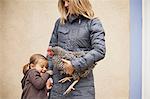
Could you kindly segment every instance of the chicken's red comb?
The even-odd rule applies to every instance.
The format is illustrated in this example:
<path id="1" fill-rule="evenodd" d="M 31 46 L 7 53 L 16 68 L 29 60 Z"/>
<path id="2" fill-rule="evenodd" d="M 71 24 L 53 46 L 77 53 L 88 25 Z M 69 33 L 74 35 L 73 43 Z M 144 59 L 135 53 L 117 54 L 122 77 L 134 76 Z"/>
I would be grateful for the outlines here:
<path id="1" fill-rule="evenodd" d="M 53 57 L 54 53 L 51 48 L 52 47 L 48 47 L 47 52 L 48 56 Z"/>

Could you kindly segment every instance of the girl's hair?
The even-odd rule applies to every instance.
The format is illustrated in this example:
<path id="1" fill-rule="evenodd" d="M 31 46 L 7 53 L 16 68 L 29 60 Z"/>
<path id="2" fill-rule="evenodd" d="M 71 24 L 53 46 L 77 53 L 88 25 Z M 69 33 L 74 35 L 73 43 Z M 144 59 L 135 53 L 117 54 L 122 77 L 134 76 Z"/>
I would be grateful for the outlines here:
<path id="1" fill-rule="evenodd" d="M 89 0 L 68 0 L 69 2 L 69 10 L 66 9 L 64 5 L 66 3 L 64 1 L 66 0 L 59 0 L 58 3 L 58 8 L 61 15 L 61 16 L 60 20 L 63 25 L 67 19 L 68 16 L 73 14 L 74 15 L 78 15 L 76 16 L 81 15 L 89 19 L 92 19 L 94 16 L 94 11 L 92 9 L 91 2 L 90 4 Z"/>
<path id="2" fill-rule="evenodd" d="M 40 54 L 33 54 L 30 58 L 29 63 L 23 66 L 23 74 L 25 75 L 29 69 L 31 69 L 30 65 L 31 66 L 32 65 L 36 65 L 38 63 L 39 59 L 42 59 L 47 61 L 47 58 L 44 56 Z"/>

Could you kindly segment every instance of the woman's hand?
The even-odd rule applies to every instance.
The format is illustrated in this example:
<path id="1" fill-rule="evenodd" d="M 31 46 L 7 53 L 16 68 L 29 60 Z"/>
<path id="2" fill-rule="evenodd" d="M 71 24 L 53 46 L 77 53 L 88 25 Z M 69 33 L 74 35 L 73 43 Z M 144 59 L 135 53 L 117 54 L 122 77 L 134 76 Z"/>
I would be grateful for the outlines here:
<path id="1" fill-rule="evenodd" d="M 65 73 L 66 71 L 66 74 L 72 75 L 74 71 L 75 70 L 70 61 L 66 60 L 67 59 L 62 59 L 62 60 L 64 64 L 64 68 L 63 66 Z"/>

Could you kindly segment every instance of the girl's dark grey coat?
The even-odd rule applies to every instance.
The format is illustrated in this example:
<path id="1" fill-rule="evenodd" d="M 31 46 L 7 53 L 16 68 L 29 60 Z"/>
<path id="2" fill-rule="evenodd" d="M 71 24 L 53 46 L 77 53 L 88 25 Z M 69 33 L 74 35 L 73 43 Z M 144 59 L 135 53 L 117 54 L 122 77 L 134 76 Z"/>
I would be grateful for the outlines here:
<path id="1" fill-rule="evenodd" d="M 105 47 L 105 40 L 104 38 L 105 34 L 101 23 L 98 18 L 90 19 L 88 19 L 82 16 L 73 16 L 69 17 L 65 24 L 61 24 L 59 19 L 56 21 L 53 33 L 52 34 L 49 46 L 59 46 L 67 50 L 72 51 L 89 51 L 86 55 L 80 58 L 75 59 L 71 61 L 71 62 L 75 69 L 79 72 L 87 68 L 91 65 L 100 60 L 104 58 L 106 50 Z M 53 66 L 50 57 L 49 60 L 49 68 L 54 70 L 53 71 L 54 75 L 53 76 L 54 84 L 52 89 L 51 90 L 50 94 L 49 99 L 95 99 L 95 90 L 94 85 L 93 72 L 92 72 L 85 78 L 80 79 L 80 80 L 75 86 L 75 91 L 72 91 L 68 94 L 63 96 L 63 92 L 65 92 L 65 91 L 72 82 L 69 82 L 69 81 L 62 84 L 57 81 L 61 79 L 66 76 L 62 75 L 60 75 L 59 71 L 54 67 Z"/>
<path id="2" fill-rule="evenodd" d="M 42 78 L 39 72 L 37 70 L 33 69 L 29 69 L 25 75 L 24 76 L 21 82 L 22 83 L 22 87 L 23 91 L 22 94 L 21 99 L 48 99 L 46 86 L 46 82 L 50 76 L 48 73 L 44 73 L 42 76 Z"/>

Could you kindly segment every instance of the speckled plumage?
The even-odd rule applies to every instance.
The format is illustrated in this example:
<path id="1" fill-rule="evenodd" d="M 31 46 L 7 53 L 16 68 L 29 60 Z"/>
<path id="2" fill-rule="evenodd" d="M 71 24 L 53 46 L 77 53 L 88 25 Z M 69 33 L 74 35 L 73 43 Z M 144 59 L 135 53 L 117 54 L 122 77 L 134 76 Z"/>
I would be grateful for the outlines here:
<path id="1" fill-rule="evenodd" d="M 87 53 L 89 52 L 87 51 L 73 52 L 64 50 L 63 48 L 57 46 L 55 47 L 51 47 L 51 49 L 54 53 L 53 57 L 52 58 L 53 65 L 57 67 L 58 71 L 59 69 L 61 74 L 65 74 L 65 71 L 63 69 L 63 63 L 61 59 L 63 59 L 70 60 L 70 61 L 75 58 L 78 58 L 83 56 Z M 72 76 L 74 80 L 78 79 L 78 77 L 86 77 L 93 68 L 94 68 L 95 64 L 93 64 L 93 65 L 88 68 L 88 69 L 81 72 L 79 72 L 75 71 L 71 76 Z"/>
<path id="2" fill-rule="evenodd" d="M 63 48 L 56 46 L 57 47 L 52 47 L 48 50 L 51 50 L 53 52 L 53 56 L 51 56 L 52 58 L 52 62 L 55 67 L 60 71 L 60 74 L 66 74 L 63 68 L 63 61 L 61 59 L 71 60 L 69 61 L 73 60 L 71 59 L 79 58 L 83 56 L 87 53 L 89 52 L 87 51 L 73 52 L 64 50 Z M 72 77 L 74 81 L 77 80 L 78 80 L 77 83 L 79 80 L 80 79 L 84 77 L 88 77 L 87 76 L 92 70 L 95 66 L 95 64 L 94 64 L 90 66 L 89 67 L 89 68 L 83 71 L 78 72 L 78 71 L 75 70 L 72 75 L 69 76 L 73 76 Z"/>

